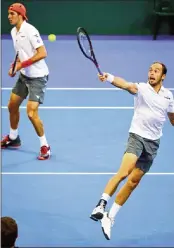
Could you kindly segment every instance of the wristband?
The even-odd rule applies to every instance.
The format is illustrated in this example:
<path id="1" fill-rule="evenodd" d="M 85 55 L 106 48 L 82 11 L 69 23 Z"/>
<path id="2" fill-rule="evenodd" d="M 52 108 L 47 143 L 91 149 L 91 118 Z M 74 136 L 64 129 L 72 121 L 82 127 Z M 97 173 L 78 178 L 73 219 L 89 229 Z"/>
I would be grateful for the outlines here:
<path id="1" fill-rule="evenodd" d="M 113 83 L 114 79 L 114 75 L 107 73 L 108 77 L 107 75 L 107 81 L 111 83 Z"/>
<path id="2" fill-rule="evenodd" d="M 28 67 L 29 66 L 33 64 L 33 61 L 30 59 L 26 60 L 21 63 L 22 68 Z"/>

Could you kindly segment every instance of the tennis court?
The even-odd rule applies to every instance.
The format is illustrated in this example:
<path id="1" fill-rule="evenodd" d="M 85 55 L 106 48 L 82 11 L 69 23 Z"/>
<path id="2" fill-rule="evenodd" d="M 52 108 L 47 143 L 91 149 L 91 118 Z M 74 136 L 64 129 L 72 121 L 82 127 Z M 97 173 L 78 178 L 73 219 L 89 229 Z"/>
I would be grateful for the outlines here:
<path id="1" fill-rule="evenodd" d="M 127 246 L 133 247 L 148 246 L 174 246 L 174 217 L 173 213 L 174 205 L 173 197 L 174 193 L 173 129 L 168 120 L 165 125 L 158 155 L 150 171 L 143 179 L 140 185 L 116 217 L 111 240 L 107 241 L 104 237 L 99 223 L 93 222 L 89 217 L 99 198 L 109 178 L 118 170 L 127 140 L 130 123 L 133 113 L 133 97 L 126 92 L 116 89 L 112 85 L 99 82 L 97 76 L 97 72 L 93 64 L 82 55 L 78 47 L 75 37 L 61 36 L 53 44 L 44 39 L 48 52 L 47 62 L 50 72 L 49 82 L 44 104 L 40 106 L 40 115 L 44 123 L 46 135 L 52 151 L 52 158 L 47 161 L 40 161 L 36 160 L 39 150 L 39 141 L 27 117 L 25 106 L 26 101 L 22 104 L 19 131 L 23 146 L 18 150 L 2 150 L 2 214 L 14 217 L 19 225 L 19 236 L 16 245 L 21 247 L 58 246 L 70 246 L 83 247 L 96 246 L 100 247 Z M 158 60 L 166 64 L 168 71 L 164 86 L 174 91 L 173 81 L 174 41 L 163 39 L 156 41 L 149 39 L 136 39 L 113 37 L 101 37 L 93 36 L 93 45 L 102 70 L 123 77 L 129 81 L 135 81 L 146 82 L 148 69 L 151 63 Z M 14 54 L 12 42 L 7 35 L 2 41 L 2 135 L 8 134 L 9 129 L 7 104 L 11 90 L 16 78 L 8 78 L 8 70 Z M 109 202 L 108 207 L 112 203 L 114 199 Z"/>

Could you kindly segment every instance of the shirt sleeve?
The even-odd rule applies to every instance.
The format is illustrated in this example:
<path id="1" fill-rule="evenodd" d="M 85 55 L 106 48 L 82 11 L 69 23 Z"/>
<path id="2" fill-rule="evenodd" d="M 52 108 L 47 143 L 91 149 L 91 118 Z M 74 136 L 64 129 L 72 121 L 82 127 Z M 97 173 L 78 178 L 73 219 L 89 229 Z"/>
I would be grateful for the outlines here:
<path id="1" fill-rule="evenodd" d="M 146 86 L 146 84 L 142 82 L 135 82 L 133 83 L 137 86 L 138 90 L 138 92 L 134 95 L 137 96 L 140 94 L 142 94 L 143 91 Z"/>
<path id="2" fill-rule="evenodd" d="M 35 49 L 39 48 L 39 47 L 44 45 L 43 41 L 38 30 L 37 29 L 33 27 L 34 28 L 30 29 L 29 34 L 29 38 L 31 43 L 34 48 Z"/>
<path id="3" fill-rule="evenodd" d="M 173 95 L 170 91 L 171 95 L 170 93 L 170 100 L 169 105 L 167 111 L 169 113 L 174 113 L 174 100 Z"/>

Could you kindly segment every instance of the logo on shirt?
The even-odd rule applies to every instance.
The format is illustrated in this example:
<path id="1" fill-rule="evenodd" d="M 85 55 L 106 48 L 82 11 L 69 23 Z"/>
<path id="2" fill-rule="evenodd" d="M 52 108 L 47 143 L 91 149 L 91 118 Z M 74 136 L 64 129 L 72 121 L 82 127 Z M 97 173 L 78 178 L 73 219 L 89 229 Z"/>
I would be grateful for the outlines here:
<path id="1" fill-rule="evenodd" d="M 165 98 L 169 100 L 170 100 L 170 97 L 166 96 L 163 97 Z"/>

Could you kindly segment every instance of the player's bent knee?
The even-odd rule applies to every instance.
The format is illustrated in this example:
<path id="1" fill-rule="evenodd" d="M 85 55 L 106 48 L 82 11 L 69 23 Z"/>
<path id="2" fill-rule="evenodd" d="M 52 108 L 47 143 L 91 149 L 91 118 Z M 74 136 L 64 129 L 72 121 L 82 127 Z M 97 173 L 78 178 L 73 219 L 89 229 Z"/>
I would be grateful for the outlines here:
<path id="1" fill-rule="evenodd" d="M 138 185 L 140 181 L 140 179 L 136 178 L 128 178 L 127 185 L 131 190 L 135 189 Z"/>
<path id="2" fill-rule="evenodd" d="M 113 177 L 119 178 L 120 181 L 125 180 L 123 179 L 127 178 L 128 174 L 129 175 L 128 171 L 121 171 L 123 172 L 119 172 Z"/>
<path id="3" fill-rule="evenodd" d="M 27 114 L 29 119 L 32 120 L 38 118 L 38 104 L 34 102 L 35 103 L 28 103 L 27 108 Z"/>
<path id="4" fill-rule="evenodd" d="M 9 101 L 8 105 L 8 109 L 10 113 L 13 113 L 14 111 L 14 113 L 18 111 L 19 109 L 19 105 L 14 101 Z"/>
<path id="5" fill-rule="evenodd" d="M 36 118 L 37 116 L 35 111 L 33 110 L 27 110 L 27 114 L 29 119 L 32 120 Z"/>
<path id="6" fill-rule="evenodd" d="M 37 118 L 37 110 L 36 109 L 28 108 L 27 109 L 27 114 L 29 119 L 32 120 L 36 118 Z"/>

